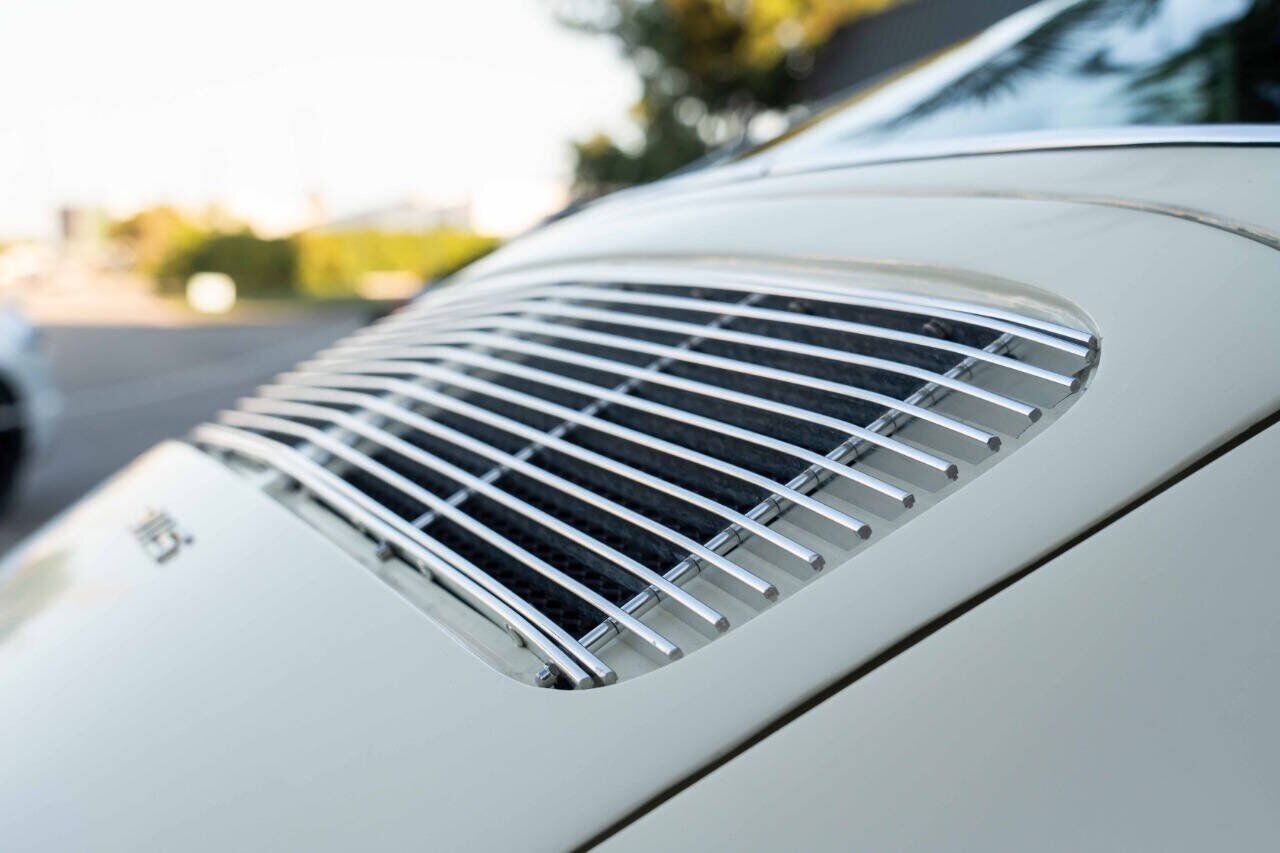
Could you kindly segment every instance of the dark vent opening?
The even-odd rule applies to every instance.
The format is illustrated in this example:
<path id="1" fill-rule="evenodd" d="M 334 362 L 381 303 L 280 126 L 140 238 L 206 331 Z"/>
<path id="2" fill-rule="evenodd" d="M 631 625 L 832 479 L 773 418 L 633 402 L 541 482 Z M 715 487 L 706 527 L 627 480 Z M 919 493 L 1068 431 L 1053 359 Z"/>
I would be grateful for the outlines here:
<path id="1" fill-rule="evenodd" d="M 462 469 L 473 476 L 482 476 L 494 467 L 492 462 L 484 457 L 460 448 L 452 443 L 412 429 L 401 436 L 406 442 Z"/>
<path id="2" fill-rule="evenodd" d="M 496 547 L 482 540 L 448 519 L 438 519 L 429 526 L 428 535 L 480 568 L 521 598 L 536 607 L 573 636 L 580 636 L 604 620 L 605 615 L 593 607 L 581 601 L 523 565 Z"/>
<path id="3" fill-rule="evenodd" d="M 716 316 L 703 309 L 680 309 L 663 306 L 641 306 L 609 301 L 595 301 L 588 299 L 582 299 L 574 302 L 598 310 L 604 310 L 622 314 L 634 315 L 639 323 L 644 323 L 647 317 L 700 325 L 705 324 Z M 625 326 L 629 329 L 635 327 Z"/>
<path id="4" fill-rule="evenodd" d="M 560 339 L 540 337 L 530 339 L 565 351 L 579 353 L 625 364 L 635 367 L 648 367 L 656 360 L 653 355 L 629 350 L 625 348 L 625 343 L 620 343 L 618 347 L 600 345 L 567 339 Z"/>
<path id="5" fill-rule="evenodd" d="M 626 381 L 626 377 L 613 373 L 593 369 L 570 363 L 535 357 L 531 357 L 522 360 L 522 364 L 530 368 L 539 370 L 577 380 L 608 389 L 613 388 Z"/>
<path id="6" fill-rule="evenodd" d="M 625 463 L 634 468 L 694 492 L 698 492 L 726 506 L 741 512 L 748 510 L 765 497 L 766 493 L 761 489 L 705 467 L 695 465 L 601 433 L 594 430 L 578 428 L 567 433 L 565 439 L 578 445 Z"/>
<path id="7" fill-rule="evenodd" d="M 431 416 L 432 420 L 477 439 L 497 449 L 513 455 L 528 445 L 527 440 L 510 432 L 493 427 L 459 414 L 441 410 Z"/>
<path id="8" fill-rule="evenodd" d="M 746 302 L 753 296 L 748 290 L 734 291 L 693 287 L 681 288 L 639 284 L 626 284 L 617 288 L 626 292 L 649 293 L 661 296 L 685 296 L 708 301 L 722 301 L 726 303 Z"/>
<path id="9" fill-rule="evenodd" d="M 723 387 L 830 416 L 861 426 L 866 426 L 885 413 L 885 408 L 875 404 L 834 394 L 807 386 L 802 387 L 744 375 L 705 366 L 681 363 L 670 366 L 664 370 L 674 375 Z"/>
<path id="10" fill-rule="evenodd" d="M 790 456 L 724 434 L 674 421 L 670 419 L 619 405 L 608 405 L 598 413 L 600 418 L 705 454 L 771 478 L 783 485 L 807 467 L 807 463 Z M 681 468 L 685 467 L 690 463 L 676 462 Z"/>
<path id="11" fill-rule="evenodd" d="M 814 452 L 825 453 L 845 440 L 848 436 L 835 430 L 800 419 L 783 417 L 761 409 L 719 401 L 712 397 L 689 393 L 685 391 L 653 383 L 640 383 L 631 392 L 634 396 L 687 410 L 693 413 L 786 441 Z"/>
<path id="12" fill-rule="evenodd" d="M 478 392 L 474 392 L 464 398 L 466 402 L 543 432 L 550 431 L 562 423 L 561 419 L 539 411 Z M 528 444 L 527 440 L 521 444 Z"/>
<path id="13" fill-rule="evenodd" d="M 566 575 L 589 586 L 614 604 L 621 604 L 644 588 L 644 584 L 622 570 L 582 547 L 564 538 L 514 510 L 510 509 L 483 495 L 471 493 L 459 505 L 460 509 L 495 532 Z M 427 525 L 428 533 L 433 525 Z"/>
<path id="14" fill-rule="evenodd" d="M 411 498 L 403 492 L 385 483 L 380 479 L 359 468 L 349 468 L 341 473 L 342 478 L 389 509 L 404 520 L 411 521 L 420 516 L 426 509 L 425 505 Z"/>
<path id="15" fill-rule="evenodd" d="M 665 494 L 616 475 L 563 453 L 542 448 L 529 459 L 534 464 L 652 519 L 698 542 L 704 541 L 724 526 L 717 516 Z"/>
<path id="16" fill-rule="evenodd" d="M 762 299 L 756 303 L 759 307 L 839 320 L 934 337 L 977 348 L 986 347 L 999 337 L 999 333 L 953 320 L 881 309 L 771 296 Z"/>
<path id="17" fill-rule="evenodd" d="M 768 349 L 737 343 L 707 340 L 693 348 L 709 354 L 762 365 L 826 381 L 852 386 L 902 400 L 914 393 L 924 383 L 919 379 L 888 371 L 843 363 L 835 360 Z"/>
<path id="18" fill-rule="evenodd" d="M 688 555 L 664 540 L 614 516 L 517 472 L 507 471 L 502 475 L 501 484 L 504 489 L 530 504 L 558 518 L 660 574 Z"/>
<path id="19" fill-rule="evenodd" d="M 593 398 L 554 386 L 539 383 L 520 377 L 498 374 L 489 379 L 492 383 L 539 399 L 578 411 L 594 402 Z"/>
<path id="20" fill-rule="evenodd" d="M 397 452 L 387 449 L 370 450 L 369 456 L 374 460 L 439 498 L 447 499 L 462 488 L 461 484 L 433 469 L 421 465 Z"/>
<path id="21" fill-rule="evenodd" d="M 679 346 L 686 342 L 688 336 L 682 333 L 662 331 L 638 326 L 622 325 L 597 321 L 571 320 L 574 327 L 597 333 L 614 335 L 648 342 L 665 346 Z M 651 355 L 648 360 L 653 360 Z"/>
<path id="22" fill-rule="evenodd" d="M 788 341 L 887 360 L 940 373 L 946 371 L 960 362 L 964 357 L 950 352 L 833 331 L 789 324 L 767 322 L 750 318 L 735 318 L 724 325 L 726 329 L 768 337 L 774 340 Z"/>

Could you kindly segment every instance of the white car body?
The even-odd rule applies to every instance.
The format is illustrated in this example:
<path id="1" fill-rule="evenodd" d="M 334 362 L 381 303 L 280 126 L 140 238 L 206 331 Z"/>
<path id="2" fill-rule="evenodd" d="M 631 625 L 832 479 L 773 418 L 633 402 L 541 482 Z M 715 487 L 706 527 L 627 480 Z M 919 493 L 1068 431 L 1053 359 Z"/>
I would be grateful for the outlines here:
<path id="1" fill-rule="evenodd" d="M 1265 127 L 1213 126 L 1032 133 L 851 152 L 786 148 L 613 197 L 519 239 L 393 317 L 343 342 L 215 424 L 152 450 L 0 565 L 0 836 L 6 849 L 776 849 L 1270 848 L 1280 831 L 1279 573 L 1270 528 L 1280 457 L 1280 133 Z M 760 533 L 714 553 L 777 581 L 780 601 L 748 607 L 704 574 L 680 587 L 727 614 L 728 631 L 702 636 L 672 616 L 671 596 L 601 643 L 556 640 L 497 578 L 499 569 L 403 534 L 410 516 L 337 475 L 378 441 L 377 409 L 355 407 L 287 445 L 280 413 L 303 411 L 287 387 L 401 331 L 434 347 L 477 317 L 541 315 L 524 301 L 539 288 L 667 281 L 764 293 L 776 286 L 800 303 L 861 299 L 1014 323 L 1076 335 L 1067 391 L 956 465 L 960 479 L 918 488 L 915 506 L 870 510 L 828 484 L 799 496 L 761 527 L 822 551 L 825 569 L 791 582 Z M 803 497 L 874 519 L 870 540 L 836 536 L 796 511 Z M 943 452 L 912 427 L 958 403 L 941 393 L 895 434 Z M 648 629 L 680 642 L 664 656 L 641 655 Z M 1018 369 L 1055 373 L 1020 349 Z M 968 362 L 953 385 L 986 374 Z M 883 473 L 888 463 L 873 454 L 863 471 Z"/>
<path id="2" fill-rule="evenodd" d="M 601 207 L 519 242 L 470 273 L 475 282 L 538 268 L 675 262 L 692 270 L 732 261 L 738 271 L 804 267 L 827 281 L 895 275 L 947 294 L 978 287 L 989 302 L 1016 307 L 1027 286 L 1086 315 L 1103 344 L 1089 388 L 1058 423 L 894 534 L 866 546 L 822 581 L 687 658 L 639 678 L 577 695 L 530 689 L 491 669 L 337 545 L 218 461 L 180 443 L 158 447 L 6 564 L 0 674 L 6 772 L 0 778 L 0 834 L 21 849 L 235 848 L 464 847 L 564 849 L 645 814 L 615 842 L 696 848 L 716 842 L 768 847 L 787 839 L 809 846 L 1077 846 L 1121 840 L 1158 847 L 1196 846 L 1220 832 L 1249 847 L 1277 831 L 1277 710 L 1274 546 L 1265 529 L 1277 459 L 1274 430 L 1265 431 L 1173 486 L 1168 483 L 1271 419 L 1280 404 L 1280 352 L 1269 319 L 1280 313 L 1280 150 L 1247 135 L 1245 146 L 1169 141 L 1038 150 L 848 167 L 749 181 Z M 135 538 L 133 520 L 158 507 L 192 538 L 175 559 L 156 565 Z M 900 640 L 1011 576 L 1033 573 L 862 678 L 850 680 Z M 711 776 L 682 789 L 726 755 L 736 757 Z M 813 696 L 826 700 L 793 721 Z"/>

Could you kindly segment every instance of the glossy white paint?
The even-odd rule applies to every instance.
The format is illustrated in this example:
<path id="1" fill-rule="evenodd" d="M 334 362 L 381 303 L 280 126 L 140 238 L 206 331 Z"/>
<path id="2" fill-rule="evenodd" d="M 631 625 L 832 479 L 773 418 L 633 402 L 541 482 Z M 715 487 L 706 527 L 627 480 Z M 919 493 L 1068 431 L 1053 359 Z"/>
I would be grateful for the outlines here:
<path id="1" fill-rule="evenodd" d="M 665 849 L 675 837 L 684 849 L 925 850 L 1272 849 L 1280 831 L 1280 742 L 1274 723 L 1280 715 L 1280 577 L 1273 526 L 1275 484 L 1280 477 L 1280 430 L 1274 426 L 946 627 L 686 790 L 603 845 L 608 851 Z"/>
<path id="2" fill-rule="evenodd" d="M 609 195 L 591 205 L 593 212 L 618 205 L 630 206 L 641 200 L 658 197 L 668 199 L 680 193 L 741 184 L 761 179 L 846 170 L 856 167 L 877 166 L 963 158 L 1094 150 L 1174 149 L 1271 147 L 1280 144 L 1280 129 L 1273 125 L 1171 125 L 1040 130 L 954 138 L 923 142 L 861 147 L 838 143 L 811 151 L 807 146 L 797 155 L 788 150 L 775 150 L 759 157 L 752 157 Z M 1179 177 L 1196 179 L 1196 175 L 1189 173 Z M 1035 170 L 1040 178 L 1046 176 L 1042 170 Z"/>
<path id="3" fill-rule="evenodd" d="M 187 553 L 166 565 L 127 568 L 147 578 L 91 618 L 66 624 L 12 655 L 13 630 L 0 637 L 0 821 L 0 836 L 28 848 L 175 846 L 210 849 L 470 846 L 557 849 L 580 843 L 939 613 L 1039 557 L 1280 405 L 1280 358 L 1270 318 L 1280 314 L 1280 253 L 1255 239 L 1194 220 L 1076 197 L 1084 191 L 1176 203 L 1271 230 L 1280 152 L 1267 149 L 1119 149 L 931 161 L 777 179 L 599 211 L 558 224 L 495 255 L 474 276 L 565 262 L 676 261 L 717 268 L 810 270 L 831 282 L 900 286 L 918 293 L 984 295 L 996 305 L 1082 314 L 1102 338 L 1103 359 L 1088 391 L 1051 429 L 899 531 L 862 547 L 821 582 L 675 665 L 606 689 L 571 695 L 525 687 L 484 665 L 314 530 L 215 462 L 177 445 L 159 449 L 1 570 L 4 584 L 59 567 L 77 578 L 144 559 L 122 525 L 149 505 L 168 509 L 197 539 Z M 1007 190 L 1021 185 L 1057 196 L 1025 197 Z"/>

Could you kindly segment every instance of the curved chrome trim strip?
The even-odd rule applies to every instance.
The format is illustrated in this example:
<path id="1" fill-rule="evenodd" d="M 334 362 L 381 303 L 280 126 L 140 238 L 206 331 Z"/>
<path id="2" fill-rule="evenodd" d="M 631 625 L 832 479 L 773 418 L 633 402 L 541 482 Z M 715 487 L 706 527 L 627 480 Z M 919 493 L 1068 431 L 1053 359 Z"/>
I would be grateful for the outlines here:
<path id="1" fill-rule="evenodd" d="M 815 571 L 820 571 L 825 563 L 822 555 L 758 522 L 700 494 L 641 471 L 611 458 L 563 440 L 548 433 L 453 397 L 420 388 L 414 395 L 425 402 L 457 413 L 573 457 L 681 500 L 743 527 Z M 390 362 L 391 369 L 397 372 L 408 371 L 416 375 L 428 377 L 437 375 L 429 366 L 402 362 Z M 303 368 L 315 368 L 313 364 L 304 362 Z"/>
<path id="2" fill-rule="evenodd" d="M 766 154 L 616 192 L 593 203 L 584 210 L 584 215 L 597 211 L 612 213 L 627 206 L 705 190 L 711 191 L 762 179 L 891 164 L 1013 154 L 1140 148 L 1187 147 L 1280 147 L 1280 126 L 1261 124 L 1221 124 L 1217 125 L 1153 125 L 1093 128 L 1069 128 L 1001 133 L 914 142 L 902 142 L 852 151 L 792 157 Z"/>
<path id="3" fill-rule="evenodd" d="M 759 177 L 791 175 L 871 165 L 1004 154 L 1118 148 L 1236 146 L 1267 147 L 1280 146 L 1280 125 L 1221 124 L 1217 125 L 1166 125 L 1060 129 L 997 134 L 901 144 L 850 154 L 832 155 L 765 164 Z"/>
<path id="4" fill-rule="evenodd" d="M 801 421 L 816 424 L 875 445 L 940 473 L 950 479 L 956 479 L 959 470 L 956 464 L 893 438 L 840 419 L 741 392 L 571 350 L 564 350 L 526 340 L 485 333 L 461 333 L 453 337 L 458 343 L 441 347 L 431 346 L 379 347 L 380 358 L 403 359 L 435 358 L 437 353 L 447 353 L 449 358 L 465 361 L 459 354 L 474 352 L 459 348 L 458 344 L 515 352 L 664 386 Z M 326 366 L 331 362 L 338 364 L 358 356 L 345 355 L 341 350 L 331 349 L 320 354 L 315 363 Z"/>
<path id="5" fill-rule="evenodd" d="M 395 417 L 415 428 L 456 444 L 501 466 L 509 468 L 638 527 L 692 554 L 694 558 L 714 567 L 741 584 L 750 592 L 772 601 L 779 595 L 776 587 L 719 554 L 666 526 L 557 475 L 442 424 L 422 417 L 384 399 L 383 406 L 401 410 Z M 355 375 L 367 370 L 372 373 L 400 372 L 412 375 L 412 371 L 396 370 L 399 365 L 375 362 L 353 362 L 340 365 L 335 372 L 292 372 L 280 375 L 280 381 L 310 386 L 369 389 L 432 402 L 418 393 L 425 389 L 409 382 L 377 376 Z"/>
<path id="6" fill-rule="evenodd" d="M 578 689 L 593 686 L 593 679 L 574 659 L 583 660 L 603 685 L 616 682 L 616 673 L 568 634 L 505 587 L 444 546 L 404 522 L 381 505 L 288 446 L 259 435 L 228 426 L 204 424 L 191 433 L 196 443 L 241 454 L 284 473 L 314 494 L 359 529 L 366 530 L 393 545 L 412 563 L 502 627 L 514 631 L 544 663 L 552 664 Z M 513 599 L 520 607 L 509 606 L 503 599 Z M 560 646 L 550 640 L 542 631 L 556 638 Z M 471 573 L 483 579 L 483 583 L 472 578 Z M 527 620 L 520 610 L 532 614 Z M 534 626 L 534 622 L 542 623 L 542 630 Z"/>
<path id="7" fill-rule="evenodd" d="M 663 660 L 677 660 L 681 655 L 681 649 L 588 587 L 565 574 L 475 518 L 374 460 L 320 430 L 297 423 L 288 418 L 296 417 L 333 424 L 424 465 L 428 454 L 378 428 L 335 409 L 277 400 L 246 398 L 238 401 L 239 409 L 220 413 L 220 420 L 229 425 L 295 435 L 361 468 L 467 530 L 472 534 L 599 611 L 653 649 Z"/>
<path id="8" fill-rule="evenodd" d="M 779 382 L 798 387 L 810 387 L 883 406 L 888 409 L 912 415 L 996 450 L 1001 443 L 995 434 L 925 408 L 855 386 L 840 384 L 766 366 L 643 341 L 631 338 L 570 327 L 512 318 L 495 318 L 491 325 L 499 329 L 531 332 L 557 338 L 595 344 L 610 348 L 643 353 Z M 379 345 L 342 341 L 330 350 L 335 352 L 372 351 L 379 349 Z M 446 343 L 454 337 L 446 332 L 417 336 L 426 343 Z"/>
<path id="9" fill-rule="evenodd" d="M 501 488 L 469 473 L 430 453 L 398 442 L 385 445 L 407 456 L 410 449 L 416 451 L 410 457 L 416 462 L 433 469 L 471 490 L 484 495 L 617 566 L 657 590 L 662 598 L 668 599 L 692 618 L 719 632 L 729 628 L 728 620 L 714 609 L 642 564 L 573 526 L 539 509 Z M 424 432 L 432 433 L 431 422 L 399 406 L 369 394 L 284 384 L 261 386 L 256 392 L 263 397 L 309 403 L 359 407 L 381 414 Z M 247 402 L 246 409 L 286 415 L 298 410 L 283 411 L 273 406 L 262 406 L 263 400 L 253 399 Z M 341 425 L 346 426 L 345 416 Z"/>
<path id="10" fill-rule="evenodd" d="M 875 166 L 987 156 L 1139 148 L 1280 147 L 1280 125 L 1170 125 L 1110 128 L 1046 130 L 889 145 L 857 153 L 815 156 L 771 163 L 748 160 L 722 165 L 707 171 L 625 190 L 604 198 L 585 208 L 583 216 L 597 211 L 606 216 L 625 211 L 628 205 L 660 204 L 670 198 L 746 184 L 755 181 Z M 1042 193 L 972 193 L 976 196 L 1029 200 L 1048 200 L 1134 210 L 1193 222 L 1280 250 L 1280 233 L 1250 223 L 1187 207 L 1102 196 L 1076 196 Z M 503 275 L 497 269 L 491 275 Z"/>

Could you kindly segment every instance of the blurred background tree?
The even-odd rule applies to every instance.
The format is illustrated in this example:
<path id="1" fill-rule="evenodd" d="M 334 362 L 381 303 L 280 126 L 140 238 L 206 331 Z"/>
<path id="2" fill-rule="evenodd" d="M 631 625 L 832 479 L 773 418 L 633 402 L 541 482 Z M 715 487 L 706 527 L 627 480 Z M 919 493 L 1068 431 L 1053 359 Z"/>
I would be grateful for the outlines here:
<path id="1" fill-rule="evenodd" d="M 190 276 L 199 272 L 218 272 L 227 274 L 234 280 L 238 293 L 243 296 L 283 296 L 293 292 L 296 280 L 297 260 L 295 248 L 288 239 L 264 239 L 247 229 L 234 233 L 211 233 L 189 245 L 176 248 L 164 261 L 157 279 L 163 292 L 181 292 Z"/>
<path id="2" fill-rule="evenodd" d="M 786 126 L 787 110 L 797 101 L 797 86 L 812 69 L 815 53 L 837 29 L 859 18 L 883 11 L 902 0 L 551 0 L 558 19 L 568 26 L 615 39 L 639 75 L 643 92 L 631 115 L 641 134 L 636 142 L 617 140 L 602 134 L 575 144 L 575 192 L 581 198 L 594 197 L 617 188 L 657 179 L 703 156 L 713 148 L 744 141 L 763 141 Z"/>
<path id="3" fill-rule="evenodd" d="M 298 292 L 311 296 L 348 296 L 357 291 L 362 280 L 371 274 L 399 272 L 411 275 L 420 282 L 430 282 L 444 277 L 494 249 L 498 242 L 495 238 L 450 228 L 441 228 L 430 231 L 412 232 L 361 230 L 343 232 L 305 231 L 294 236 L 290 242 L 296 257 L 296 279 Z"/>
<path id="4" fill-rule="evenodd" d="M 153 280 L 160 293 L 181 294 L 190 276 L 199 272 L 219 272 L 232 276 L 242 297 L 349 297 L 362 295 L 362 286 L 373 277 L 395 274 L 412 279 L 416 286 L 438 280 L 493 250 L 500 242 L 495 238 L 456 228 L 442 227 L 418 231 L 313 229 L 271 239 L 213 209 L 198 215 L 185 214 L 167 205 L 142 210 L 128 218 L 110 224 L 107 235 L 125 251 L 131 268 Z"/>
<path id="5" fill-rule="evenodd" d="M 170 206 L 158 206 L 142 210 L 126 219 L 111 223 L 107 230 L 108 237 L 117 242 L 129 252 L 133 266 L 141 273 L 158 278 L 172 257 L 193 247 L 208 236 L 209 229 L 204 223 L 183 214 Z"/>

